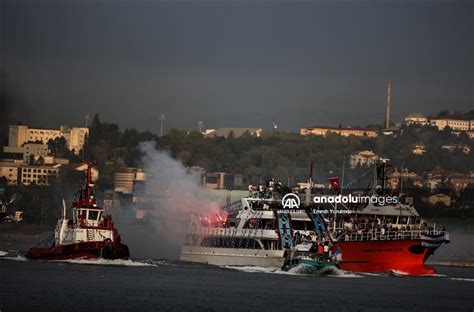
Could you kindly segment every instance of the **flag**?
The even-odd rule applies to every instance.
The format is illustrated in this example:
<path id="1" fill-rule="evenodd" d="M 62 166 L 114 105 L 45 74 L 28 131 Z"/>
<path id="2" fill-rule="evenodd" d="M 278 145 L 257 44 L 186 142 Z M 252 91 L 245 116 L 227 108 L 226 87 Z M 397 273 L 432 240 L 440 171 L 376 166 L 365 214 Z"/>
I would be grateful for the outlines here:
<path id="1" fill-rule="evenodd" d="M 341 188 L 340 190 L 340 186 L 339 177 L 332 177 L 330 178 L 329 179 L 330 183 L 332 187 L 336 193 L 336 194 L 340 194 Z"/>

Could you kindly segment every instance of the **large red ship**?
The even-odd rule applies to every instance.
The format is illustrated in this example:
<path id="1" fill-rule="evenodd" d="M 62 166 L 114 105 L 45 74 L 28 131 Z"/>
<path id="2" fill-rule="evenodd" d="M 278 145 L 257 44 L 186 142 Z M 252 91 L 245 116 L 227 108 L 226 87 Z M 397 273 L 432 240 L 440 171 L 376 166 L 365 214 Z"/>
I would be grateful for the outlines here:
<path id="1" fill-rule="evenodd" d="M 85 185 L 81 185 L 77 195 L 72 204 L 72 211 L 73 215 L 71 219 L 66 219 L 66 206 L 63 200 L 64 209 L 62 219 L 58 220 L 55 231 L 52 235 L 36 246 L 29 249 L 25 257 L 31 259 L 54 260 L 75 259 L 93 259 L 97 258 L 112 259 L 129 259 L 129 251 L 127 246 L 121 243 L 121 238 L 116 228 L 110 215 L 104 215 L 104 209 L 98 206 L 96 198 L 94 194 L 91 176 L 91 163 L 89 160 Z"/>
<path id="2" fill-rule="evenodd" d="M 387 169 L 387 160 L 381 160 L 376 166 L 375 188 L 373 193 L 366 197 L 377 199 L 374 203 L 370 202 L 366 204 L 344 205 L 341 211 L 349 213 L 337 214 L 337 209 L 331 214 L 326 214 L 327 228 L 335 247 L 340 249 L 343 255 L 343 259 L 340 263 L 341 268 L 348 271 L 371 272 L 382 272 L 389 271 L 401 274 L 413 275 L 436 274 L 436 269 L 425 265 L 426 260 L 440 247 L 449 242 L 449 233 L 438 227 L 423 220 L 412 204 L 402 204 L 398 197 L 394 197 L 386 191 Z M 340 193 L 339 180 L 335 178 L 330 182 L 338 195 Z M 391 199 L 397 198 L 395 202 L 379 204 L 378 199 Z"/>
<path id="3" fill-rule="evenodd" d="M 449 234 L 443 229 L 437 229 L 432 225 L 422 221 L 413 206 L 398 204 L 391 206 L 381 206 L 369 205 L 353 214 L 341 218 L 336 222 L 328 222 L 328 229 L 335 247 L 341 250 L 343 258 L 339 264 L 342 269 L 350 271 L 367 272 L 385 272 L 389 271 L 401 274 L 413 275 L 436 274 L 435 269 L 425 265 L 425 261 L 441 246 L 449 242 Z"/>

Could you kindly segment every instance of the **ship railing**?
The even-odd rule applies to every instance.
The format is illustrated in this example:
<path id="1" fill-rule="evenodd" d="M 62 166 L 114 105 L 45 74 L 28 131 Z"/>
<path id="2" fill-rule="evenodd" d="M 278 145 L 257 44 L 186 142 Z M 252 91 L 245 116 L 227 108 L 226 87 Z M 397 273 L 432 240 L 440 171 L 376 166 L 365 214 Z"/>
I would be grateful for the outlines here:
<path id="1" fill-rule="evenodd" d="M 277 235 L 275 231 L 270 229 L 266 230 L 267 229 L 247 229 L 239 230 L 236 228 L 201 228 L 196 234 L 204 236 L 213 236 L 232 237 L 237 236 L 247 238 L 255 238 L 272 237 Z"/>
<path id="2" fill-rule="evenodd" d="M 412 240 L 421 239 L 422 235 L 443 235 L 446 240 L 449 240 L 449 235 L 446 231 L 432 230 L 428 231 L 420 230 L 409 230 L 405 231 L 401 230 L 402 231 L 380 231 L 357 233 L 357 232 L 345 234 L 344 233 L 339 236 L 338 240 L 343 241 L 360 241 L 383 240 Z"/>
<path id="3" fill-rule="evenodd" d="M 240 199 L 231 203 L 221 206 L 220 209 L 229 212 L 236 211 L 241 209 L 242 207 L 242 203 Z"/>

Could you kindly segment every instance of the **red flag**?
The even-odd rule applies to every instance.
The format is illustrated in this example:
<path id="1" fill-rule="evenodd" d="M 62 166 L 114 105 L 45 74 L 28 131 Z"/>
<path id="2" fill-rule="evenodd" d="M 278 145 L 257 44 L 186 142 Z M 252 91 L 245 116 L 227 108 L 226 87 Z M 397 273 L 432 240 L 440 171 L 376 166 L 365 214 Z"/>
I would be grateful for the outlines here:
<path id="1" fill-rule="evenodd" d="M 339 177 L 330 177 L 329 180 L 332 187 L 336 193 L 336 194 L 340 194 L 340 190 L 341 192 L 340 186 Z"/>

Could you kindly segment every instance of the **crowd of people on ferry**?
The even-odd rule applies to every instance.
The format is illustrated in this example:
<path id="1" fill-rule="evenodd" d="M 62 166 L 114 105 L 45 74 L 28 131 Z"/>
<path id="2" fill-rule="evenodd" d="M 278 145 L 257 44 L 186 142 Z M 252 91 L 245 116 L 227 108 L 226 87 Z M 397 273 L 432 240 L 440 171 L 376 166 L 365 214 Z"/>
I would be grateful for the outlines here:
<path id="1" fill-rule="evenodd" d="M 375 238 L 380 237 L 385 237 L 390 234 L 397 237 L 416 231 L 418 233 L 428 233 L 434 229 L 433 225 L 421 221 L 417 218 L 413 224 L 394 224 L 392 218 L 386 218 L 383 216 L 352 216 L 349 218 L 345 219 L 341 217 L 335 222 L 343 224 L 342 229 L 337 230 L 335 236 L 342 240 L 350 240 L 351 235 L 355 234 L 359 236 L 366 236 L 370 235 Z M 329 222 L 330 226 L 333 222 L 333 221 Z M 441 228 L 442 232 L 445 229 Z"/>
<path id="2" fill-rule="evenodd" d="M 250 197 L 256 197 L 263 199 L 269 199 L 273 198 L 274 194 L 278 194 L 281 197 L 290 191 L 286 186 L 285 188 L 280 180 L 276 181 L 272 178 L 273 179 L 267 180 L 265 184 L 259 184 L 257 185 L 249 184 L 248 189 Z"/>

